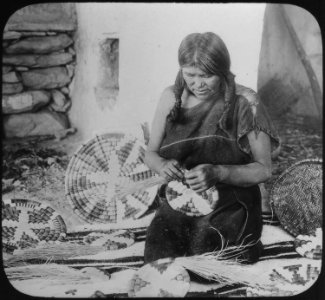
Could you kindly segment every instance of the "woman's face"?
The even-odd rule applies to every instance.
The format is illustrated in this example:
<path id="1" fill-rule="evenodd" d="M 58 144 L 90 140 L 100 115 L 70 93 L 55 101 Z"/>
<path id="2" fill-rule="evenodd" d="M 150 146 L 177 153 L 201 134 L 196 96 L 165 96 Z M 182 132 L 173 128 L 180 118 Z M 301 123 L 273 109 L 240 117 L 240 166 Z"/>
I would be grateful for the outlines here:
<path id="1" fill-rule="evenodd" d="M 207 100 L 219 92 L 221 80 L 219 76 L 213 74 L 209 74 L 196 67 L 183 67 L 182 70 L 184 79 L 189 89 L 198 99 L 203 100 Z"/>

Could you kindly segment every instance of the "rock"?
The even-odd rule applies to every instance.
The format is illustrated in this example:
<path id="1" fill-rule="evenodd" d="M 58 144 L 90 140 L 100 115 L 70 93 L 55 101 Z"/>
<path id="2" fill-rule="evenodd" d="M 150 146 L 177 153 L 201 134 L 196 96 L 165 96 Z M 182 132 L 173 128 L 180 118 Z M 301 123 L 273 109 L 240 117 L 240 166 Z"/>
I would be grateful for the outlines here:
<path id="1" fill-rule="evenodd" d="M 50 104 L 50 108 L 58 112 L 66 112 L 71 106 L 71 100 L 67 99 L 66 97 L 61 91 L 57 90 L 53 90 L 52 93 L 52 99 L 54 101 Z"/>
<path id="2" fill-rule="evenodd" d="M 76 53 L 76 52 L 73 47 L 69 47 L 68 50 L 69 53 L 73 55 L 77 54 Z"/>
<path id="3" fill-rule="evenodd" d="M 48 67 L 61 65 L 65 65 L 73 60 L 73 58 L 72 54 L 68 53 L 54 53 L 56 54 L 42 55 L 3 55 L 3 63 L 5 64 L 19 66 L 35 67 L 39 67 L 43 68 Z"/>
<path id="4" fill-rule="evenodd" d="M 66 66 L 68 73 L 69 77 L 72 78 L 74 74 L 75 67 L 74 66 L 70 64 L 69 66 L 69 64 L 67 65 Z"/>
<path id="5" fill-rule="evenodd" d="M 8 96 L 3 95 L 2 99 L 2 110 L 3 114 L 8 114 L 25 112 L 30 111 L 35 111 L 49 103 L 50 99 L 50 93 L 43 91 L 30 91 L 22 93 Z"/>
<path id="6" fill-rule="evenodd" d="M 76 128 L 67 128 L 69 129 L 60 130 L 56 131 L 54 135 L 55 136 L 55 140 L 58 141 L 62 140 L 63 139 L 69 135 L 72 134 L 76 133 Z"/>
<path id="7" fill-rule="evenodd" d="M 5 41 L 3 41 L 2 44 L 2 48 L 4 49 L 8 47 L 9 43 Z"/>
<path id="8" fill-rule="evenodd" d="M 63 49 L 71 45 L 74 41 L 66 34 L 62 34 L 54 36 L 35 37 L 31 37 L 23 39 L 17 42 L 12 44 L 5 49 L 5 52 L 11 54 L 16 54 L 33 53 L 44 54 L 49 53 Z"/>
<path id="9" fill-rule="evenodd" d="M 23 85 L 32 89 L 51 89 L 60 87 L 64 86 L 70 82 L 70 78 L 67 71 L 65 67 L 51 67 L 53 68 L 39 69 L 35 69 L 21 73 Z"/>
<path id="10" fill-rule="evenodd" d="M 21 33 L 14 31 L 5 31 L 3 35 L 3 39 L 5 40 L 9 40 L 18 39 L 22 36 Z"/>
<path id="11" fill-rule="evenodd" d="M 35 113 L 25 113 L 9 115 L 4 116 L 3 121 L 4 132 L 6 138 L 13 138 L 17 137 L 20 138 L 24 137 L 33 136 L 49 135 L 53 136 L 58 132 L 65 130 L 69 127 L 69 123 L 67 117 L 63 114 L 52 112 L 46 109 Z"/>
<path id="12" fill-rule="evenodd" d="M 30 69 L 27 67 L 18 66 L 14 68 L 16 69 L 14 70 L 25 72 L 23 71 L 27 71 Z"/>
<path id="13" fill-rule="evenodd" d="M 2 74 L 5 74 L 11 71 L 12 69 L 12 67 L 10 66 L 2 66 Z"/>
<path id="14" fill-rule="evenodd" d="M 2 81 L 6 83 L 15 83 L 20 82 L 20 80 L 17 76 L 17 73 L 15 72 L 8 72 L 10 73 L 3 74 L 2 77 Z"/>
<path id="15" fill-rule="evenodd" d="M 23 89 L 23 85 L 20 83 L 3 83 L 2 86 L 2 94 L 13 94 L 20 93 Z"/>
<path id="16" fill-rule="evenodd" d="M 63 107 L 67 102 L 66 98 L 64 94 L 58 90 L 52 90 L 51 92 L 53 103 L 60 107 Z"/>
<path id="17" fill-rule="evenodd" d="M 71 100 L 68 99 L 66 104 L 63 106 L 59 106 L 54 103 L 51 103 L 49 107 L 52 110 L 58 112 L 67 112 L 70 108 L 72 103 Z"/>
<path id="18" fill-rule="evenodd" d="M 69 95 L 69 91 L 70 92 L 68 87 L 63 87 L 60 89 L 63 94 L 68 95 Z"/>

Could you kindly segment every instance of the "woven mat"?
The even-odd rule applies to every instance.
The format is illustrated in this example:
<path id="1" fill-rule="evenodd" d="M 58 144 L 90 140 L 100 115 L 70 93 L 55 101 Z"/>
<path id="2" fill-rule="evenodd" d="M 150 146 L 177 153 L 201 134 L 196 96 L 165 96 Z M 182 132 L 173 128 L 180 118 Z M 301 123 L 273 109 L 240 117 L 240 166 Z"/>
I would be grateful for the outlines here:
<path id="1" fill-rule="evenodd" d="M 184 297 L 190 289 L 190 278 L 188 272 L 180 266 L 175 265 L 168 259 L 166 260 L 160 260 L 147 264 L 138 270 L 130 281 L 128 287 L 128 297 Z"/>
<path id="2" fill-rule="evenodd" d="M 227 285 L 221 285 L 217 283 L 191 282 L 189 291 L 185 297 L 205 297 L 209 296 L 214 297 L 246 297 L 250 295 L 255 296 L 282 296 L 298 294 L 297 290 L 302 291 L 306 290 L 318 275 L 320 270 L 318 266 L 322 262 L 319 260 L 313 260 L 302 257 L 296 252 L 295 245 L 295 239 L 279 226 L 263 225 L 262 240 L 264 245 L 264 249 L 259 261 L 251 266 L 253 274 L 263 274 L 271 278 L 273 273 L 273 279 L 281 282 L 282 287 L 266 294 L 264 290 L 255 289 L 251 289 L 241 284 Z M 101 253 L 68 259 L 65 260 L 65 264 L 76 269 L 87 267 L 92 267 L 106 272 L 106 274 L 111 274 L 111 279 L 100 282 L 97 278 L 95 283 L 91 281 L 87 284 L 77 284 L 72 282 L 67 282 L 65 286 L 59 285 L 55 286 L 45 278 L 42 282 L 47 288 L 40 288 L 40 282 L 34 282 L 27 280 L 20 280 L 11 282 L 19 291 L 34 295 L 45 296 L 66 297 L 67 290 L 75 290 L 75 297 L 88 297 L 100 291 L 103 296 L 108 297 L 128 297 L 128 288 L 131 280 L 136 272 L 136 270 L 144 265 L 143 256 L 146 228 L 141 228 L 134 230 L 135 238 L 135 243 L 127 248 L 115 251 L 105 251 Z M 88 235 L 82 235 L 83 239 Z M 55 258 L 52 263 L 56 262 Z"/>
<path id="3" fill-rule="evenodd" d="M 98 135 L 79 148 L 71 159 L 66 172 L 65 188 L 67 197 L 75 213 L 85 221 L 89 223 L 116 223 L 130 219 L 136 219 L 142 216 L 153 202 L 157 191 L 157 187 L 153 187 L 120 197 L 117 192 L 120 188 L 154 176 L 156 175 L 143 163 L 144 151 L 144 145 L 136 137 L 122 133 L 109 133 Z"/>
<path id="4" fill-rule="evenodd" d="M 270 202 L 274 212 L 278 218 L 282 226 L 295 237 L 300 234 L 305 235 L 313 234 L 317 228 L 322 227 L 322 161 L 317 159 L 309 159 L 298 162 L 290 167 L 279 176 L 274 183 L 271 189 L 270 196 Z"/>

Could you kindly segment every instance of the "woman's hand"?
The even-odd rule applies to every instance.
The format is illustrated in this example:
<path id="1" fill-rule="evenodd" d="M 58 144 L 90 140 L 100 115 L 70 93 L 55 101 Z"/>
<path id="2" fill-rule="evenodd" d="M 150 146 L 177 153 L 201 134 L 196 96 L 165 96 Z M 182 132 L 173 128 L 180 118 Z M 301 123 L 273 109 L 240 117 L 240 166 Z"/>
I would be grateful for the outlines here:
<path id="1" fill-rule="evenodd" d="M 178 161 L 174 159 L 169 159 L 171 160 L 165 160 L 162 164 L 159 171 L 159 175 L 166 179 L 168 181 L 176 180 L 180 181 L 184 178 L 184 174 Z"/>
<path id="2" fill-rule="evenodd" d="M 215 185 L 219 180 L 219 173 L 217 169 L 217 166 L 210 164 L 202 164 L 195 167 L 190 170 L 186 170 L 185 173 L 185 178 L 187 185 L 188 183 L 191 189 L 192 189 L 196 192 L 203 192 L 207 190 L 211 187 Z"/>

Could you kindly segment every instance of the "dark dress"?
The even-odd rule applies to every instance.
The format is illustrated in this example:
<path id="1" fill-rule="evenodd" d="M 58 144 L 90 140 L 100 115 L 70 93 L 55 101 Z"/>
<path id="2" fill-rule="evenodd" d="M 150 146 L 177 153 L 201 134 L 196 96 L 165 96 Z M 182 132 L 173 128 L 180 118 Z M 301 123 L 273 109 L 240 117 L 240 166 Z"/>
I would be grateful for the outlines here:
<path id="1" fill-rule="evenodd" d="M 210 214 L 199 217 L 190 217 L 171 208 L 165 197 L 165 185 L 159 189 L 159 206 L 152 222 L 148 228 L 144 254 L 146 263 L 165 257 L 189 256 L 220 249 L 222 245 L 255 244 L 248 248 L 239 256 L 243 261 L 252 262 L 257 260 L 262 249 L 260 240 L 262 228 L 261 209 L 261 197 L 258 185 L 244 188 L 225 184 L 217 184 L 219 198 L 216 208 Z M 174 123 L 167 121 L 166 128 L 166 133 L 159 152 L 160 156 L 169 159 L 173 158 L 179 161 L 183 167 L 190 169 L 200 164 L 240 165 L 247 164 L 253 161 L 248 141 L 247 134 L 253 130 L 257 133 L 261 130 L 270 136 L 273 150 L 280 144 L 276 131 L 262 105 L 257 98 L 252 102 L 242 96 L 236 95 L 231 103 L 212 100 L 201 103 L 189 109 L 182 108 L 179 122 Z"/>

